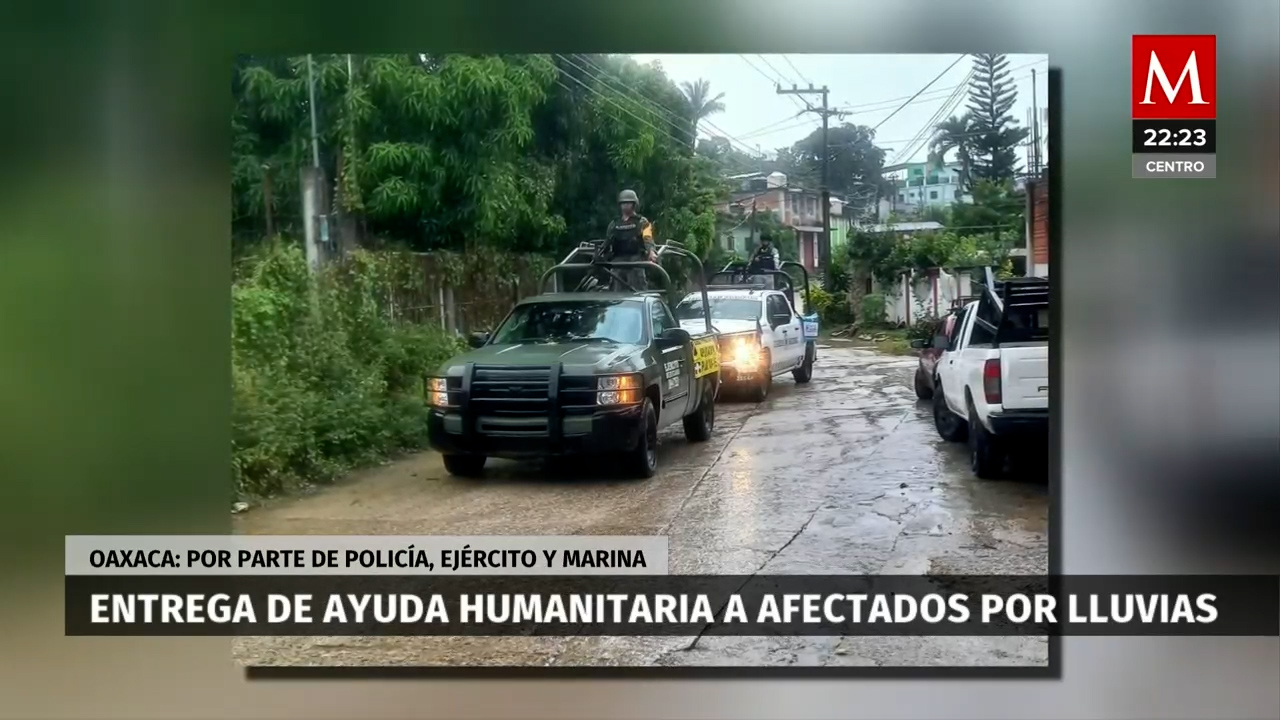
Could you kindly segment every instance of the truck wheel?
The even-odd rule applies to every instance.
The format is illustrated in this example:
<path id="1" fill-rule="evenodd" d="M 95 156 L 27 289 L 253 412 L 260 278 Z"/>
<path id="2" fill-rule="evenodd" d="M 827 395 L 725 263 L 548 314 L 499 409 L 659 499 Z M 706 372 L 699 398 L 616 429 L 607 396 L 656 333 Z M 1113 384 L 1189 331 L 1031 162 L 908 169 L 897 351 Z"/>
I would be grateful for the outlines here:
<path id="1" fill-rule="evenodd" d="M 683 425 L 686 438 L 689 442 L 705 442 L 709 440 L 714 429 L 715 409 L 714 388 L 709 383 L 703 393 L 700 405 L 697 411 L 683 418 Z"/>
<path id="2" fill-rule="evenodd" d="M 936 389 L 933 398 L 933 415 L 936 429 L 941 438 L 949 442 L 962 442 L 966 439 L 967 423 L 950 410 L 946 405 L 945 395 L 940 384 L 935 384 Z"/>
<path id="3" fill-rule="evenodd" d="M 1004 465 L 1004 454 L 997 438 L 989 433 L 978 417 L 975 409 L 970 404 L 969 411 L 969 444 L 971 468 L 975 475 L 981 479 L 996 479 L 1001 476 Z"/>
<path id="4" fill-rule="evenodd" d="M 914 387 L 917 397 L 922 400 L 930 400 L 933 396 L 933 389 L 929 386 L 921 369 L 917 368 L 914 378 Z"/>
<path id="5" fill-rule="evenodd" d="M 487 458 L 481 455 L 447 455 L 443 455 L 444 466 L 449 474 L 457 477 L 472 478 L 480 476 L 483 471 Z"/>
<path id="6" fill-rule="evenodd" d="M 657 439 L 658 429 L 656 412 L 650 399 L 646 398 L 642 407 L 641 414 L 642 429 L 636 447 L 624 455 L 623 464 L 629 474 L 638 478 L 645 479 L 653 477 L 657 468 Z"/>
<path id="7" fill-rule="evenodd" d="M 798 368 L 792 371 L 793 376 L 797 384 L 803 384 L 807 383 L 811 380 L 814 361 L 816 350 L 814 344 L 811 342 L 806 345 L 805 357 L 802 365 Z"/>
<path id="8" fill-rule="evenodd" d="M 772 372 L 771 355 L 767 350 L 763 357 L 762 365 L 763 365 L 762 377 L 752 389 L 751 398 L 754 402 L 763 402 L 767 397 L 771 388 L 772 382 Z"/>

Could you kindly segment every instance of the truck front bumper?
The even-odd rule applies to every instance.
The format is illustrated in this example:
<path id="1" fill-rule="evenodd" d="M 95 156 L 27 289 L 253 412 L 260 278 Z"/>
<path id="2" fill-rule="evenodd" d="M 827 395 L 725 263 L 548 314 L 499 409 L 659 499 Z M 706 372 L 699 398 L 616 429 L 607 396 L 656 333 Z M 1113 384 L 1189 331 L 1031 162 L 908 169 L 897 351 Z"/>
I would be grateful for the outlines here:
<path id="1" fill-rule="evenodd" d="M 590 414 L 562 416 L 558 418 L 542 418 L 524 427 L 501 424 L 500 419 L 481 416 L 468 417 L 458 410 L 431 409 L 428 418 L 429 443 L 433 449 L 444 454 L 477 455 L 513 459 L 602 454 L 633 450 L 638 444 L 643 428 L 641 406 L 633 406 L 597 410 Z"/>

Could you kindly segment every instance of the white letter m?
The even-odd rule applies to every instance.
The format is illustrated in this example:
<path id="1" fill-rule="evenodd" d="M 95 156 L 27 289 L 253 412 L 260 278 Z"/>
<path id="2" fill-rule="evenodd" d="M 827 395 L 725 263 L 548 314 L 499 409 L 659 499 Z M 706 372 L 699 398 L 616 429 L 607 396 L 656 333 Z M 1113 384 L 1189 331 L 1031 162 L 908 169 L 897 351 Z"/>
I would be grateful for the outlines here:
<path id="1" fill-rule="evenodd" d="M 1153 86 L 1153 80 L 1158 80 L 1169 103 L 1174 103 L 1184 81 L 1190 78 L 1190 87 L 1192 96 L 1191 105 L 1209 105 L 1202 97 L 1201 87 L 1196 55 L 1193 50 L 1183 69 L 1176 85 L 1172 86 L 1154 50 L 1150 59 L 1144 99 L 1140 104 L 1146 105 L 1155 104 L 1151 98 Z"/>

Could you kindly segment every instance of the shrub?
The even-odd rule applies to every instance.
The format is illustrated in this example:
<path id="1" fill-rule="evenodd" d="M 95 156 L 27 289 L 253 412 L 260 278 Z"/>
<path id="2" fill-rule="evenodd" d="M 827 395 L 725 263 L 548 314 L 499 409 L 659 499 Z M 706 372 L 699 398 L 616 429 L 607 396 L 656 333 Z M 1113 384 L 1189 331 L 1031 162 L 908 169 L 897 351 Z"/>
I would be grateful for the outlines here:
<path id="1" fill-rule="evenodd" d="M 885 298 L 883 294 L 875 293 L 871 293 L 863 296 L 860 308 L 860 318 L 863 324 L 869 326 L 881 325 L 885 323 L 887 315 Z"/>
<path id="2" fill-rule="evenodd" d="M 942 319 L 927 312 L 918 312 L 910 328 L 908 328 L 907 335 L 909 339 L 931 340 L 937 333 L 942 323 Z"/>
<path id="3" fill-rule="evenodd" d="M 349 263 L 328 268 L 317 278 L 310 273 L 301 249 L 279 242 L 247 261 L 232 288 L 232 370 L 233 390 L 232 465 L 234 489 L 238 495 L 270 495 L 294 483 L 324 481 L 353 466 L 374 460 L 396 450 L 421 447 L 425 441 L 425 408 L 422 383 L 428 373 L 463 347 L 462 341 L 438 328 L 393 322 L 384 305 L 390 294 L 382 257 L 358 252 Z"/>
<path id="4" fill-rule="evenodd" d="M 806 309 L 806 312 L 816 312 L 824 325 L 833 326 L 847 325 L 853 321 L 853 314 L 847 301 L 826 291 L 816 280 L 810 283 L 810 297 L 814 307 Z"/>

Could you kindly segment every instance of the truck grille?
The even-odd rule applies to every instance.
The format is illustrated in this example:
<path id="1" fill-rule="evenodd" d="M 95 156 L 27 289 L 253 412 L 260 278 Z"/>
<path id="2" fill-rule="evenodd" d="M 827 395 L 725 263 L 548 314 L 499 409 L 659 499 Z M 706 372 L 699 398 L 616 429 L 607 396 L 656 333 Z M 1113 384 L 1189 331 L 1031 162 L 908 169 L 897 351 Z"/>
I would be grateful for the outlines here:
<path id="1" fill-rule="evenodd" d="M 477 406 L 477 411 L 485 415 L 512 417 L 528 417 L 545 416 L 550 408 L 549 398 L 550 386 L 550 368 L 502 367 L 476 366 L 471 383 L 471 399 Z"/>
<path id="2" fill-rule="evenodd" d="M 544 367 L 475 365 L 470 384 L 470 398 L 479 431 L 487 435 L 516 436 L 545 436 L 550 432 L 549 420 L 558 423 L 562 414 L 590 413 L 595 401 L 594 378 L 553 376 L 560 368 Z"/>

